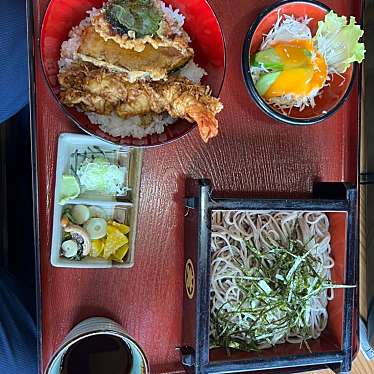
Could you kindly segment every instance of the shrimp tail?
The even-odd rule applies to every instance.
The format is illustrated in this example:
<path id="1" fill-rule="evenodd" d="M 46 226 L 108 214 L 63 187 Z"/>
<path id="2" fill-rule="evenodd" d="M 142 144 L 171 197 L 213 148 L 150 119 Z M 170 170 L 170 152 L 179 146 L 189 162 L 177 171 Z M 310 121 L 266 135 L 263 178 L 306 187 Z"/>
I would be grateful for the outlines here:
<path id="1" fill-rule="evenodd" d="M 215 117 L 214 113 L 208 110 L 208 108 L 204 106 L 199 104 L 195 104 L 187 109 L 187 113 L 189 117 L 197 123 L 200 135 L 204 142 L 207 143 L 209 139 L 213 138 L 213 137 L 217 136 L 218 132 L 218 121 Z"/>

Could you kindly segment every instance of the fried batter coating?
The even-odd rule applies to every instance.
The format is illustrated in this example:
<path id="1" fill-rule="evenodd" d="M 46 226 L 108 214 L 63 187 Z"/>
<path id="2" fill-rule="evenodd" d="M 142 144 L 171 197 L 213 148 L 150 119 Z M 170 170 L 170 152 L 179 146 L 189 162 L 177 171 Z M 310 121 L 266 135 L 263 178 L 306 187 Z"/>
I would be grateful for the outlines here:
<path id="1" fill-rule="evenodd" d="M 105 69 L 99 69 L 89 64 L 77 64 L 59 74 L 59 82 L 61 86 L 61 99 L 64 104 L 71 107 L 77 107 L 86 112 L 94 112 L 98 114 L 110 115 L 113 111 L 120 117 L 125 119 L 137 115 L 142 115 L 150 113 L 162 113 L 167 112 L 174 118 L 183 118 L 190 122 L 196 122 L 202 138 L 205 142 L 218 134 L 218 123 L 216 116 L 223 108 L 219 99 L 212 97 L 209 87 L 202 85 L 197 85 L 184 78 L 170 78 L 166 81 L 148 82 L 139 82 L 129 83 L 125 74 L 111 72 Z"/>
<path id="2" fill-rule="evenodd" d="M 95 30 L 105 41 L 112 40 L 118 44 L 121 48 L 132 49 L 139 52 L 143 51 L 146 45 L 150 44 L 153 48 L 157 49 L 161 47 L 170 47 L 175 48 L 180 51 L 184 55 L 189 54 L 191 49 L 189 46 L 190 39 L 187 33 L 182 29 L 178 30 L 177 35 L 172 29 L 172 25 L 169 25 L 167 20 L 165 19 L 161 22 L 161 26 L 157 35 L 152 36 L 148 35 L 141 38 L 132 38 L 127 35 L 119 35 L 118 33 L 114 32 L 111 26 L 105 19 L 103 13 L 100 14 L 92 18 L 92 24 Z"/>
<path id="3" fill-rule="evenodd" d="M 155 48 L 149 43 L 142 44 L 143 50 L 139 51 L 124 48 L 114 40 L 110 39 L 105 40 L 100 34 L 96 32 L 93 26 L 89 26 L 83 31 L 80 46 L 78 50 L 78 56 L 84 61 L 88 61 L 97 66 L 102 66 L 110 69 L 128 73 L 128 80 L 133 81 L 140 77 L 149 77 L 153 80 L 165 79 L 170 71 L 172 71 L 186 64 L 193 56 L 193 49 L 187 48 L 182 52 L 172 46 L 159 46 Z"/>

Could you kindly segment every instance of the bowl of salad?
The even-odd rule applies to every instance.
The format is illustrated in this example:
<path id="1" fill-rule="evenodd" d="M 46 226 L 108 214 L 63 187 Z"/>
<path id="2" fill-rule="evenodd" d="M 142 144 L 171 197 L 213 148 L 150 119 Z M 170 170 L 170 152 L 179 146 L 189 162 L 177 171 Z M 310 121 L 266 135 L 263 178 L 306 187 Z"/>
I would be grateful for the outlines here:
<path id="1" fill-rule="evenodd" d="M 247 33 L 243 47 L 242 68 L 246 85 L 250 94 L 258 106 L 273 119 L 293 125 L 308 125 L 317 123 L 329 117 L 339 109 L 348 97 L 353 85 L 357 64 L 363 61 L 365 54 L 364 44 L 360 42 L 363 32 L 353 16 L 347 17 L 336 13 L 324 4 L 316 1 L 306 0 L 304 1 L 281 1 L 264 10 L 257 18 Z"/>

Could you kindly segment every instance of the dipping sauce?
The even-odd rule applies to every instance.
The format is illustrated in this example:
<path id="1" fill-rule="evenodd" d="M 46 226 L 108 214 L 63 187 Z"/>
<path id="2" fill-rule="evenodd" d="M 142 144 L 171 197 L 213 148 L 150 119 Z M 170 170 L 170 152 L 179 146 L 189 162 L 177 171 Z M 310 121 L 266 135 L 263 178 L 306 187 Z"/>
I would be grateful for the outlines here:
<path id="1" fill-rule="evenodd" d="M 98 334 L 83 339 L 71 346 L 64 356 L 61 369 L 61 374 L 130 374 L 133 362 L 131 350 L 125 342 L 119 337 L 107 334 Z"/>

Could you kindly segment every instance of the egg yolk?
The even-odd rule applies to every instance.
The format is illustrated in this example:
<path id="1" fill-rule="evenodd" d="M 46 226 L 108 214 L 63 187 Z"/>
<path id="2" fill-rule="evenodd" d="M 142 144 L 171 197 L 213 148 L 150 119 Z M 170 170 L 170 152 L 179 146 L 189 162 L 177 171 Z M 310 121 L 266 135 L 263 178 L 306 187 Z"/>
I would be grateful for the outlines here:
<path id="1" fill-rule="evenodd" d="M 296 97 L 308 96 L 313 92 L 317 91 L 322 88 L 327 78 L 327 65 L 325 59 L 313 47 L 312 41 L 306 40 L 296 40 L 287 42 L 279 42 L 271 47 L 274 48 L 281 59 L 284 67 L 283 70 L 275 82 L 273 83 L 265 94 L 265 98 L 277 97 L 290 94 Z"/>

